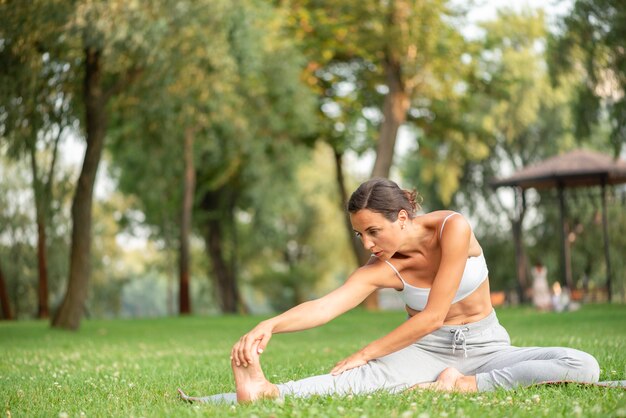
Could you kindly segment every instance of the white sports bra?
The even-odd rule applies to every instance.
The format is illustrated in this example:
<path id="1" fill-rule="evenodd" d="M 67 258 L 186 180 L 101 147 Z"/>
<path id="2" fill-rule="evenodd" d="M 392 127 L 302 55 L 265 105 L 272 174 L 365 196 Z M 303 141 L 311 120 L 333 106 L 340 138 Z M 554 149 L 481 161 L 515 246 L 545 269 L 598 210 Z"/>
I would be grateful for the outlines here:
<path id="1" fill-rule="evenodd" d="M 452 303 L 455 303 L 465 298 L 475 291 L 484 281 L 488 276 L 488 270 L 483 252 L 478 256 L 468 257 L 466 264 L 459 286 Z M 403 283 L 403 289 L 398 291 L 401 298 L 407 306 L 414 310 L 422 311 L 425 307 L 430 293 L 430 288 L 421 288 L 410 285 L 403 279 L 397 269 L 387 260 L 385 261 L 393 270 L 398 277 Z M 442 223 L 440 231 L 440 240 L 446 222 L 450 217 L 459 214 L 455 212 L 447 216 Z"/>

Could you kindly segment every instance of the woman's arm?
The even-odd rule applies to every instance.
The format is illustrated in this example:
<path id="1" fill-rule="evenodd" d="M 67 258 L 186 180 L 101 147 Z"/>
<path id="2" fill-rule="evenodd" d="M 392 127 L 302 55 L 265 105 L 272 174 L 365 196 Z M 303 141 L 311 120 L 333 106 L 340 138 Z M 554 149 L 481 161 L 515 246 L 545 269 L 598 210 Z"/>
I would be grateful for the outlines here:
<path id="1" fill-rule="evenodd" d="M 471 230 L 466 220 L 460 216 L 456 216 L 448 221 L 441 240 L 441 258 L 440 265 L 432 285 L 427 303 L 424 309 L 383 337 L 372 342 L 356 353 L 340 362 L 330 372 L 335 375 L 366 363 L 370 360 L 384 356 L 406 347 L 426 335 L 440 328 L 443 324 L 459 285 L 467 260 L 471 234 Z"/>
<path id="2" fill-rule="evenodd" d="M 375 290 L 382 286 L 380 279 L 380 266 L 372 265 L 366 265 L 356 270 L 341 287 L 318 299 L 300 304 L 277 316 L 261 322 L 252 330 L 240 338 L 231 351 L 231 356 L 237 365 L 246 365 L 251 362 L 251 351 L 254 344 L 258 342 L 258 349 L 259 353 L 263 351 L 274 333 L 279 333 L 299 331 L 316 327 L 324 324 L 356 306 Z"/>

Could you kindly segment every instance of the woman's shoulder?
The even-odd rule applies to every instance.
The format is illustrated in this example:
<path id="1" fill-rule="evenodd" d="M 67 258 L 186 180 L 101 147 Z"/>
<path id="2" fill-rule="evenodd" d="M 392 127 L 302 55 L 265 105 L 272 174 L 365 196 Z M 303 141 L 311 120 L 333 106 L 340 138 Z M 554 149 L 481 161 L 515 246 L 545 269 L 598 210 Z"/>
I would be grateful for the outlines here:
<path id="1" fill-rule="evenodd" d="M 451 219 L 458 217 L 464 219 L 466 218 L 459 212 L 451 210 L 437 210 L 435 211 L 429 212 L 422 215 L 421 216 L 422 221 L 427 224 L 433 224 L 440 225 L 444 220 L 448 219 L 453 220 Z"/>
<path id="2" fill-rule="evenodd" d="M 396 270 L 394 270 L 393 264 L 390 264 L 384 260 L 378 258 L 373 255 L 368 262 L 354 271 L 350 277 L 353 280 L 362 280 L 370 282 L 378 287 L 396 287 L 397 285 Z"/>

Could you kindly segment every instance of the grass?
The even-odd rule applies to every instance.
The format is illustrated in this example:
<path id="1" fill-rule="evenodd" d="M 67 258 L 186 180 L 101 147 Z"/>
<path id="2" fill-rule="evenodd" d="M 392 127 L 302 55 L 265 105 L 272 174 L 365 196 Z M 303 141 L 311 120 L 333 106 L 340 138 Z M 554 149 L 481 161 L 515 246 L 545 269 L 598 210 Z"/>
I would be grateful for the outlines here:
<path id="1" fill-rule="evenodd" d="M 84 320 L 81 331 L 74 333 L 50 329 L 46 322 L 34 321 L 0 324 L 0 401 L 3 408 L 0 414 L 13 417 L 152 416 L 336 417 L 460 417 L 517 416 L 521 417 L 626 416 L 626 390 L 573 386 L 526 388 L 510 392 L 500 391 L 467 395 L 415 392 L 393 395 L 381 393 L 361 396 L 335 397 L 326 396 L 307 399 L 288 398 L 283 401 L 264 401 L 249 405 L 189 405 L 178 400 L 176 388 L 181 387 L 194 396 L 234 391 L 228 359 L 231 343 L 262 319 L 258 317 L 232 317 L 226 316 L 128 320 Z M 590 352 L 600 361 L 602 380 L 626 380 L 626 305 L 588 305 L 576 312 L 559 314 L 535 312 L 528 308 L 500 309 L 497 316 L 509 332 L 514 345 L 569 346 Z M 265 373 L 271 381 L 279 382 L 327 372 L 333 364 L 389 330 L 405 318 L 401 312 L 370 313 L 354 311 L 321 328 L 299 333 L 274 336 L 263 357 Z"/>

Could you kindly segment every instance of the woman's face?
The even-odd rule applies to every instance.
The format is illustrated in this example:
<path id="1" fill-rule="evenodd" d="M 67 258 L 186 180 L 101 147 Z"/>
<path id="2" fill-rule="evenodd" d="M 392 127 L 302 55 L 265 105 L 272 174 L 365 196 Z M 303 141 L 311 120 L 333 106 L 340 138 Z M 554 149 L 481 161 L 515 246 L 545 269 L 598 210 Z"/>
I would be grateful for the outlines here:
<path id="1" fill-rule="evenodd" d="M 365 249 L 380 258 L 387 259 L 391 258 L 397 251 L 400 246 L 400 219 L 392 222 L 385 218 L 382 214 L 365 209 L 363 209 L 350 215 L 351 222 L 355 233 L 361 240 Z"/>

